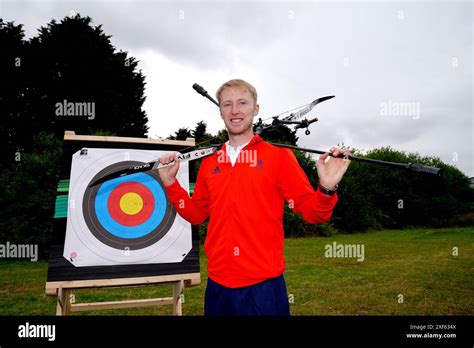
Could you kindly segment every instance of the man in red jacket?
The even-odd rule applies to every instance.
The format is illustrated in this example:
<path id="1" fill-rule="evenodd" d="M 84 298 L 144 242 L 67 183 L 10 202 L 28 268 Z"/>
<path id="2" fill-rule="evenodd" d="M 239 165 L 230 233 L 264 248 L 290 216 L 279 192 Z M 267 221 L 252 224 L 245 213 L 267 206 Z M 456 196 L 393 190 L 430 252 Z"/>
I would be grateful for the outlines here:
<path id="1" fill-rule="evenodd" d="M 176 180 L 179 164 L 176 154 L 166 155 L 160 158 L 161 163 L 177 162 L 172 166 L 160 170 L 160 176 L 165 186 L 169 198 L 180 215 L 192 224 L 199 224 L 210 217 L 204 248 L 208 261 L 208 281 L 205 298 L 205 315 L 289 315 L 289 306 L 285 282 L 283 277 L 284 267 L 283 247 L 284 243 L 283 216 L 285 201 L 308 222 L 316 224 L 328 221 L 337 202 L 336 188 L 351 161 L 329 157 L 329 152 L 321 156 L 317 163 L 319 182 L 316 192 L 311 186 L 305 174 L 291 151 L 267 143 L 253 133 L 253 121 L 259 110 L 256 89 L 244 80 L 230 80 L 222 85 L 217 92 L 221 116 L 228 132 L 229 140 L 219 152 L 204 159 L 200 167 L 192 199 Z M 331 147 L 330 152 L 336 156 L 342 153 L 350 155 L 349 151 Z"/>

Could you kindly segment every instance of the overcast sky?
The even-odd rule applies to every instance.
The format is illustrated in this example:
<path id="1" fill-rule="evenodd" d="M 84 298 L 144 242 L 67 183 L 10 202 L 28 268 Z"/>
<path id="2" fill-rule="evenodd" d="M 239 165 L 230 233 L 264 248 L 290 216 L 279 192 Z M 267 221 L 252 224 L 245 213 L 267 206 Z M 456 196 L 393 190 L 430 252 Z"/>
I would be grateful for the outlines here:
<path id="1" fill-rule="evenodd" d="M 0 18 L 23 25 L 28 39 L 37 34 L 37 29 L 50 21 L 78 13 L 92 18 L 94 25 L 101 25 L 118 50 L 126 51 L 140 61 L 139 66 L 146 78 L 146 100 L 144 107 L 149 119 L 149 137 L 166 137 L 181 127 L 193 128 L 198 121 L 205 120 L 212 134 L 224 127 L 216 106 L 190 88 L 197 81 L 212 95 L 223 82 L 233 78 L 244 78 L 256 87 L 259 95 L 260 117 L 265 118 L 308 103 L 317 97 L 335 95 L 334 99 L 317 106 L 309 115 L 320 118 L 311 128 L 311 135 L 305 136 L 303 131 L 298 132 L 300 146 L 322 149 L 341 143 L 364 150 L 390 145 L 395 149 L 440 157 L 445 162 L 456 166 L 469 176 L 474 176 L 473 107 L 473 60 L 474 14 L 472 1 L 427 2 L 413 1 L 394 2 L 384 1 L 359 2 L 353 1 L 324 2 L 318 1 L 113 1 L 23 1 L 0 0 Z"/>

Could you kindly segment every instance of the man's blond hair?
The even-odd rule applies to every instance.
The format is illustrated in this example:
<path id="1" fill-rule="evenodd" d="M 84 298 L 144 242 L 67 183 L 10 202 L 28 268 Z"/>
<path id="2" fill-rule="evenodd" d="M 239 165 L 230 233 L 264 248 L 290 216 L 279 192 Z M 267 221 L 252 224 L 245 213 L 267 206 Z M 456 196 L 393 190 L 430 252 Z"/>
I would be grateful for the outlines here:
<path id="1" fill-rule="evenodd" d="M 225 88 L 237 86 L 248 90 L 249 91 L 251 95 L 255 105 L 257 104 L 257 92 L 254 86 L 253 86 L 249 83 L 243 80 L 239 79 L 233 79 L 228 81 L 221 85 L 221 87 L 217 90 L 216 95 L 217 99 L 219 103 L 221 102 L 220 98 L 222 93 Z"/>

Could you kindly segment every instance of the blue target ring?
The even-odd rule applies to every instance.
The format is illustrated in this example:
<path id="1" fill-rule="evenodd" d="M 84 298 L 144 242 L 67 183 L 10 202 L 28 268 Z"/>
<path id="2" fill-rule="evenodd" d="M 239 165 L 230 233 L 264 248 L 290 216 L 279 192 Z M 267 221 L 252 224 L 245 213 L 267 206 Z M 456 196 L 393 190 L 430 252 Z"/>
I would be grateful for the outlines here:
<path id="1" fill-rule="evenodd" d="M 145 236 L 158 227 L 162 221 L 166 210 L 166 196 L 161 186 L 151 177 L 143 173 L 139 173 L 115 179 L 104 183 L 100 188 L 97 194 L 95 202 L 95 210 L 97 218 L 103 227 L 113 235 L 122 238 L 137 238 Z M 143 184 L 151 191 L 155 200 L 155 205 L 151 217 L 142 224 L 134 226 L 126 226 L 119 223 L 113 219 L 109 212 L 107 204 L 111 193 L 117 186 L 126 182 L 135 182 Z"/>
<path id="2" fill-rule="evenodd" d="M 150 246 L 158 242 L 168 233 L 175 223 L 176 211 L 166 195 L 164 187 L 157 171 L 150 171 L 117 178 L 98 185 L 88 186 L 84 193 L 82 207 L 84 219 L 91 233 L 103 244 L 119 250 L 139 250 Z M 134 166 L 143 165 L 143 162 L 133 161 L 124 161 L 115 163 L 104 168 L 92 178 L 91 182 L 115 172 Z M 122 206 L 130 208 L 141 206 L 140 210 L 123 210 L 120 202 L 126 193 L 133 193 L 139 196 L 144 201 L 123 201 L 133 204 Z"/>

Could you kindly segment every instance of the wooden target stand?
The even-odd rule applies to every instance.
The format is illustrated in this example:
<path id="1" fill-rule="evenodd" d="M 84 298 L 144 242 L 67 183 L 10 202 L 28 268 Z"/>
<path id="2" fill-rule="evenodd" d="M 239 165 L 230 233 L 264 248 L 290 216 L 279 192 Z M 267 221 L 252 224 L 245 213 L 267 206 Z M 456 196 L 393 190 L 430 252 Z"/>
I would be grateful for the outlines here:
<path id="1" fill-rule="evenodd" d="M 185 287 L 190 287 L 200 285 L 200 276 L 196 274 L 183 274 L 181 275 L 150 277 L 117 279 L 104 279 L 77 281 L 47 282 L 46 287 L 46 295 L 57 297 L 56 316 L 70 315 L 74 312 L 99 310 L 143 307 L 165 305 L 172 305 L 172 311 L 173 315 L 182 315 L 182 295 Z M 132 287 L 161 284 L 172 283 L 173 293 L 170 297 L 143 299 L 84 303 L 75 303 L 74 298 L 74 291 L 82 289 L 100 289 L 107 288 L 114 289 L 124 287 Z"/>
<path id="2" fill-rule="evenodd" d="M 182 301 L 184 289 L 201 284 L 199 265 L 199 240 L 197 226 L 192 226 L 192 249 L 181 263 L 173 263 L 157 264 L 80 267 L 75 267 L 62 256 L 64 247 L 64 240 L 66 228 L 67 195 L 63 194 L 67 191 L 67 180 L 62 180 L 58 186 L 58 193 L 63 193 L 56 196 L 56 208 L 53 232 L 53 244 L 50 251 L 47 279 L 45 293 L 49 296 L 57 297 L 56 316 L 70 315 L 75 312 L 85 311 L 142 307 L 165 305 L 172 305 L 172 315 L 182 315 Z M 64 138 L 63 152 L 61 164 L 61 177 L 69 177 L 72 154 L 85 147 L 92 148 L 110 148 L 152 150 L 178 151 L 195 145 L 194 139 L 189 138 L 185 141 L 166 140 L 104 136 L 82 136 L 66 130 Z M 111 289 L 150 286 L 165 284 L 172 285 L 172 295 L 168 297 L 129 300 L 81 303 L 76 303 L 74 291 L 86 289 Z M 191 173 L 190 178 L 191 182 L 195 173 Z"/>
<path id="3" fill-rule="evenodd" d="M 182 315 L 182 295 L 185 287 L 198 286 L 201 282 L 201 278 L 193 274 L 183 274 L 181 275 L 135 278 L 117 279 L 104 279 L 62 282 L 46 282 L 46 295 L 57 297 L 56 304 L 56 315 L 60 316 L 65 315 L 70 315 L 74 312 L 93 311 L 108 309 L 143 307 L 166 305 L 173 305 L 173 315 Z M 86 303 L 75 303 L 74 298 L 74 291 L 81 289 L 99 289 L 108 288 L 113 289 L 125 287 L 131 287 L 162 284 L 171 283 L 173 287 L 173 295 L 168 297 L 133 300 L 128 300 Z"/>

